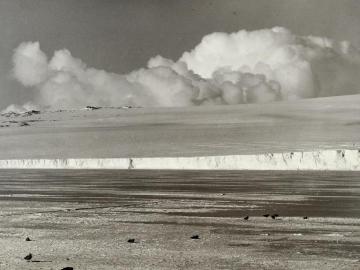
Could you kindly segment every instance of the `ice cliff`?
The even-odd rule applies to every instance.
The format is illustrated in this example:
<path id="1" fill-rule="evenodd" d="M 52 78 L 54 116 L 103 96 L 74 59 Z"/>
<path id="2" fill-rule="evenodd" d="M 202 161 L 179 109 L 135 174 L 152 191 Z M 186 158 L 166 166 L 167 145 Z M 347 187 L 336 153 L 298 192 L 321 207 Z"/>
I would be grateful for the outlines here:
<path id="1" fill-rule="evenodd" d="M 360 150 L 324 150 L 320 151 L 275 153 L 252 155 L 203 156 L 199 157 L 160 157 L 138 158 L 112 158 L 70 159 L 22 159 L 0 160 L 0 169 L 160 169 L 199 170 L 342 170 L 351 171 L 360 170 Z"/>
<path id="2" fill-rule="evenodd" d="M 95 159 L 96 158 L 88 159 L 84 159 L 78 158 L 80 159 L 20 159 L 0 160 L 0 169 L 7 169 L 5 168 L 14 169 L 127 169 L 129 166 L 129 159 L 125 158 L 121 158 Z"/>

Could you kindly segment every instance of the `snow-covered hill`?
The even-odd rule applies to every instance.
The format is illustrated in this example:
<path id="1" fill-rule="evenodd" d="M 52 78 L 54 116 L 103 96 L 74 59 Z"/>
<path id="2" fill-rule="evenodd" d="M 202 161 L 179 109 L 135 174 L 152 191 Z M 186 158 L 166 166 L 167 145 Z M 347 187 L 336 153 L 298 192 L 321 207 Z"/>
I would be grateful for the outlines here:
<path id="1" fill-rule="evenodd" d="M 263 104 L 253 104 L 230 106 L 211 106 L 175 108 L 100 108 L 95 110 L 45 111 L 34 114 L 7 115 L 0 116 L 0 159 L 66 159 L 70 158 L 83 159 L 93 158 L 166 157 L 188 157 L 241 155 L 312 151 L 338 149 L 360 149 L 360 95 L 353 95 Z"/>

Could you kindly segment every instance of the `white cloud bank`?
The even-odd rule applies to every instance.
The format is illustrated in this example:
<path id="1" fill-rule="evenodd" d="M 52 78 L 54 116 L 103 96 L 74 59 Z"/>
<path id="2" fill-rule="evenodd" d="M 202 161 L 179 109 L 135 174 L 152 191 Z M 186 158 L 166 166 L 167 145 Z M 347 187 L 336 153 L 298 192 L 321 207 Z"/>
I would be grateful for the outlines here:
<path id="1" fill-rule="evenodd" d="M 233 104 L 267 102 L 278 100 L 285 100 L 360 93 L 360 52 L 347 42 L 338 42 L 326 38 L 297 36 L 285 28 L 275 27 L 276 28 L 253 31 L 241 31 L 234 33 L 215 33 L 205 36 L 202 40 L 192 51 L 184 53 L 177 62 L 157 56 L 149 60 L 147 68 L 136 70 L 128 74 L 116 74 L 88 67 L 81 60 L 73 57 L 67 49 L 56 51 L 50 61 L 41 50 L 38 42 L 24 42 L 15 50 L 13 58 L 15 78 L 25 86 L 38 88 L 39 94 L 35 101 L 43 106 L 54 108 L 79 108 L 87 105 L 102 106 L 123 106 L 127 105 L 148 107 L 167 106 L 187 106 L 213 104 Z"/>

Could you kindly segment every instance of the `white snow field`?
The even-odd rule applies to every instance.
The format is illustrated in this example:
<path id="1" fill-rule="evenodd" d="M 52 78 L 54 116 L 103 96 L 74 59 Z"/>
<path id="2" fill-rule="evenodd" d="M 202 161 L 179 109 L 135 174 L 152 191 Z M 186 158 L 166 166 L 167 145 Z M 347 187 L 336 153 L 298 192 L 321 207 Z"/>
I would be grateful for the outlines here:
<path id="1" fill-rule="evenodd" d="M 170 169 L 280 169 L 359 170 L 360 122 L 360 95 L 342 96 L 263 104 L 254 104 L 231 106 L 211 106 L 176 108 L 102 108 L 94 110 L 44 111 L 40 113 L 4 114 L 0 115 L 0 168 L 51 168 Z"/>

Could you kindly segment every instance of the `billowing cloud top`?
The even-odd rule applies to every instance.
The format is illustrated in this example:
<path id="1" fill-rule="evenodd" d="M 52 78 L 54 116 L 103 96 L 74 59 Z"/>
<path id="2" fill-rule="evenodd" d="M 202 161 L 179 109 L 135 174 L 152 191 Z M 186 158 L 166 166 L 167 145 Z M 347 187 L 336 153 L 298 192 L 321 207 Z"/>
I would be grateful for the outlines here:
<path id="1" fill-rule="evenodd" d="M 136 70 L 128 74 L 116 74 L 88 67 L 81 60 L 74 58 L 68 50 L 56 51 L 50 61 L 41 50 L 38 42 L 23 43 L 15 50 L 13 58 L 15 78 L 25 86 L 37 88 L 39 94 L 35 101 L 41 105 L 56 108 L 76 108 L 88 105 L 101 106 L 123 106 L 127 105 L 148 107 L 163 106 L 187 106 L 213 104 L 234 104 L 263 102 L 360 93 L 360 53 L 347 42 L 337 42 L 326 38 L 297 36 L 284 28 L 277 27 L 273 28 L 249 32 L 244 30 L 234 33 L 215 33 L 205 36 L 202 40 L 192 51 L 184 53 L 177 62 L 157 56 L 149 60 L 147 68 Z"/>

